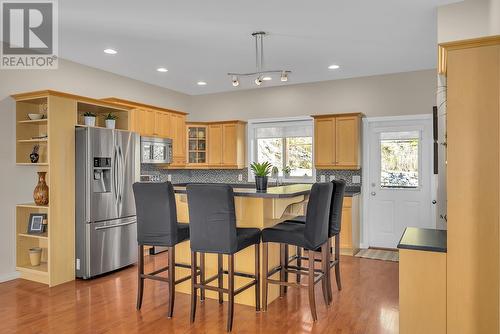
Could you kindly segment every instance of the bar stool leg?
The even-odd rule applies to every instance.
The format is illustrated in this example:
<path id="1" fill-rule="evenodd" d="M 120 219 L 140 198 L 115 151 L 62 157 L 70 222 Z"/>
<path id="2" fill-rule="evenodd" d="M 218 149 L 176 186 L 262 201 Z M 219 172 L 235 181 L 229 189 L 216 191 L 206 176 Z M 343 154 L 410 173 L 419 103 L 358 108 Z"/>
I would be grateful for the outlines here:
<path id="1" fill-rule="evenodd" d="M 332 300 L 330 269 L 330 243 L 328 240 L 322 247 L 322 260 L 323 282 L 324 282 L 323 287 L 323 291 L 326 305 L 328 306 L 330 305 Z"/>
<path id="2" fill-rule="evenodd" d="M 285 280 L 285 244 L 281 243 L 280 244 L 280 281 L 284 282 Z M 279 290 L 280 288 L 280 297 L 284 297 L 285 291 L 285 286 L 281 285 L 280 284 Z"/>
<path id="3" fill-rule="evenodd" d="M 315 299 L 314 286 L 315 274 L 314 269 L 315 257 L 315 253 L 314 251 L 308 250 L 308 288 L 309 300 L 310 308 L 313 320 L 313 321 L 317 321 L 317 316 Z"/>
<path id="4" fill-rule="evenodd" d="M 223 288 L 223 256 L 222 254 L 218 254 L 218 288 L 221 289 Z M 223 292 L 220 292 L 219 290 L 218 294 L 219 300 L 219 304 L 222 304 L 223 302 Z"/>
<path id="5" fill-rule="evenodd" d="M 234 255 L 232 254 L 228 256 L 228 311 L 227 328 L 227 332 L 231 332 L 232 330 L 234 311 Z"/>
<path id="6" fill-rule="evenodd" d="M 256 243 L 255 248 L 255 298 L 256 312 L 260 311 L 260 245 Z"/>
<path id="7" fill-rule="evenodd" d="M 342 289 L 340 271 L 340 236 L 338 233 L 335 237 L 335 253 L 334 257 L 337 262 L 336 261 L 335 270 L 335 274 L 337 286 L 339 291 Z"/>
<path id="8" fill-rule="evenodd" d="M 302 266 L 302 249 L 301 247 L 297 247 L 296 250 L 297 261 L 296 263 L 298 268 L 301 268 Z M 300 283 L 301 279 L 301 277 L 300 270 L 299 270 L 296 275 L 296 283 Z"/>
<path id="9" fill-rule="evenodd" d="M 330 237 L 326 245 L 328 247 L 327 250 L 326 254 L 327 258 L 325 262 L 325 266 L 327 277 L 327 288 L 329 303 L 329 305 L 331 305 L 333 301 L 332 283 L 331 280 L 332 277 L 331 272 L 331 268 L 330 266 L 332 258 L 332 240 Z"/>
<path id="10" fill-rule="evenodd" d="M 168 318 L 171 318 L 173 316 L 173 312 L 175 299 L 175 247 L 169 247 L 168 250 L 168 281 L 169 297 L 168 314 Z"/>
<path id="11" fill-rule="evenodd" d="M 200 284 L 205 284 L 205 253 L 201 253 L 200 251 Z M 200 301 L 202 301 L 202 303 L 205 299 L 205 289 L 201 289 L 200 292 Z"/>
<path id="12" fill-rule="evenodd" d="M 194 284 L 197 284 L 197 257 L 196 252 L 191 251 L 191 305 L 190 322 L 193 323 L 195 319 L 196 308 L 197 298 L 197 289 Z"/>
<path id="13" fill-rule="evenodd" d="M 288 275 L 287 268 L 288 270 L 289 252 L 289 245 L 287 244 L 285 244 L 285 252 L 284 259 L 285 257 L 284 268 L 284 279 L 287 283 L 288 281 Z M 288 290 L 288 286 L 284 286 L 284 293 L 286 294 Z"/>
<path id="14" fill-rule="evenodd" d="M 137 310 L 140 310 L 142 305 L 143 296 L 144 282 L 143 273 L 144 275 L 144 246 L 139 244 L 138 249 L 138 285 L 137 298 L 137 302 L 136 306 Z"/>
<path id="15" fill-rule="evenodd" d="M 268 291 L 268 243 L 264 242 L 262 243 L 263 247 L 263 272 L 264 270 L 263 277 L 263 291 L 262 304 L 262 308 L 264 312 L 267 311 Z"/>

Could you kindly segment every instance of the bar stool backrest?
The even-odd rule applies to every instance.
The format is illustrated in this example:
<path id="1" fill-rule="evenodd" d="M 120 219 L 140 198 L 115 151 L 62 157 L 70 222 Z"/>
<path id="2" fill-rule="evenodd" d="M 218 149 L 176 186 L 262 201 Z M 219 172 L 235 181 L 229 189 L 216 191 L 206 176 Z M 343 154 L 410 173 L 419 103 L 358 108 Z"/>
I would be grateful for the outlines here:
<path id="1" fill-rule="evenodd" d="M 332 202 L 330 212 L 330 226 L 329 237 L 332 237 L 340 233 L 341 229 L 341 225 L 343 202 L 345 193 L 346 183 L 344 180 L 333 180 L 332 182 L 334 187 L 333 191 Z"/>
<path id="2" fill-rule="evenodd" d="M 319 247 L 328 240 L 329 232 L 329 222 L 333 185 L 330 181 L 325 183 L 315 183 L 312 187 L 307 208 L 306 216 L 305 237 L 310 244 L 310 249 L 314 250 Z"/>
<path id="3" fill-rule="evenodd" d="M 177 215 L 174 190 L 171 182 L 161 183 L 142 183 L 138 182 L 133 185 L 134 196 L 136 205 L 137 227 L 137 240 L 139 245 L 157 246 L 172 247 L 176 245 L 178 232 L 177 221 Z"/>
<path id="4" fill-rule="evenodd" d="M 233 190 L 231 186 L 223 184 L 189 184 L 187 188 L 189 213 L 190 219 L 190 246 L 192 251 L 199 252 L 231 254 L 235 253 L 237 249 L 237 239 L 236 220 Z"/>

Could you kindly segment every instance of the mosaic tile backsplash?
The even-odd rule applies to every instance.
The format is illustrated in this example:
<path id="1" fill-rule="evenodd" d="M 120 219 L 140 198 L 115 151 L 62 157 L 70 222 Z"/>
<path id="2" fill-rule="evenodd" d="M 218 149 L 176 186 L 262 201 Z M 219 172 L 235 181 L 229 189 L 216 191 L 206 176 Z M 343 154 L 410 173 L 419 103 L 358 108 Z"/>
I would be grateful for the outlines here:
<path id="1" fill-rule="evenodd" d="M 150 164 L 141 164 L 141 175 L 153 175 L 157 181 L 167 181 L 169 173 L 171 176 L 173 184 L 194 182 L 205 183 L 209 182 L 220 183 L 232 183 L 230 184 L 244 183 L 248 182 L 248 168 L 233 170 L 222 169 L 218 170 L 212 169 L 208 170 L 192 169 L 170 169 L 166 170 Z M 325 175 L 326 182 L 329 180 L 331 175 L 335 175 L 335 179 L 341 179 L 345 180 L 348 186 L 361 186 L 361 183 L 357 184 L 352 182 L 352 177 L 357 175 L 361 178 L 361 170 L 316 170 L 316 177 L 318 183 L 321 179 L 321 175 Z M 240 174 L 242 175 L 242 181 L 237 180 Z"/>

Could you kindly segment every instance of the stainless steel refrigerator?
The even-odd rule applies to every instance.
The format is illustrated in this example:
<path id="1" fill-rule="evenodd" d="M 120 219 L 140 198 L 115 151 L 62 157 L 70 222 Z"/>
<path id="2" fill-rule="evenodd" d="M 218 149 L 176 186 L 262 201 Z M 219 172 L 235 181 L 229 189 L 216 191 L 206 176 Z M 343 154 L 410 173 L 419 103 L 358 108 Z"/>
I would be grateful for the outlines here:
<path id="1" fill-rule="evenodd" d="M 118 130 L 95 128 L 76 128 L 76 264 L 76 277 L 87 279 L 127 266 L 136 262 L 137 258 L 137 231 L 135 206 L 132 187 L 133 183 L 139 180 L 140 170 L 139 136 L 134 133 Z"/>

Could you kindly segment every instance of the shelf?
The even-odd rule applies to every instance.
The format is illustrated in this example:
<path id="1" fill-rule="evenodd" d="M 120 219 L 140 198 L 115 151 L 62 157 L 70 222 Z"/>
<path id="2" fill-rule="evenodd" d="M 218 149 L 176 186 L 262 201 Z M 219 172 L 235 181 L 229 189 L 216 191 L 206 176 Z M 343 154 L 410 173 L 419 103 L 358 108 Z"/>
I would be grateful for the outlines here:
<path id="1" fill-rule="evenodd" d="M 48 210 L 49 206 L 41 206 L 37 205 L 34 203 L 22 203 L 24 204 L 19 204 L 15 206 L 18 207 L 23 208 L 38 209 L 44 209 Z"/>
<path id="2" fill-rule="evenodd" d="M 16 142 L 21 143 L 35 143 L 48 142 L 48 138 L 42 138 L 38 139 L 29 139 L 19 140 Z"/>
<path id="3" fill-rule="evenodd" d="M 48 237 L 47 233 L 41 234 L 32 234 L 22 233 L 18 233 L 18 236 L 21 237 L 30 238 L 46 240 L 48 239 Z"/>
<path id="4" fill-rule="evenodd" d="M 39 274 L 48 275 L 48 266 L 47 262 L 43 262 L 38 266 L 32 266 L 29 264 L 24 265 L 16 267 L 16 270 L 21 272 L 34 273 Z"/>
<path id="5" fill-rule="evenodd" d="M 47 163 L 16 163 L 16 165 L 21 166 L 49 166 L 49 164 Z"/>
<path id="6" fill-rule="evenodd" d="M 48 119 L 46 118 L 38 120 L 26 120 L 18 121 L 19 124 L 29 124 L 40 125 L 47 124 Z"/>

